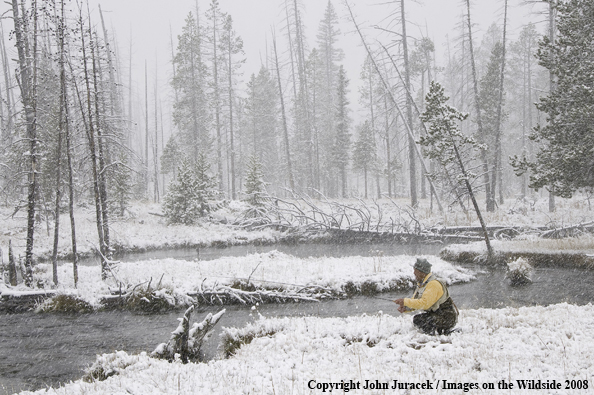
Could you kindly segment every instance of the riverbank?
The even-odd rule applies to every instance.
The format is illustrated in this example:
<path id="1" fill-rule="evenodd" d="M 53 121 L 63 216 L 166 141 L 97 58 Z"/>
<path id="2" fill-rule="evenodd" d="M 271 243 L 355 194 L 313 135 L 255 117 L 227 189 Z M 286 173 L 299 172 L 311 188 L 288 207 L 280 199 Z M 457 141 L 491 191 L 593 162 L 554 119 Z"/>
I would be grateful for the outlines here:
<path id="1" fill-rule="evenodd" d="M 520 387 L 542 388 L 560 385 L 559 389 L 551 389 L 543 391 L 552 394 L 591 394 L 594 371 L 594 343 L 590 341 L 590 333 L 594 323 L 594 307 L 558 304 L 544 307 L 462 310 L 458 326 L 462 332 L 434 337 L 421 334 L 413 327 L 410 316 L 381 314 L 340 318 L 297 317 L 291 318 L 260 318 L 243 328 L 227 328 L 222 338 L 241 340 L 253 337 L 229 358 L 194 364 L 171 363 L 151 358 L 145 353 L 132 355 L 122 351 L 99 356 L 93 369 L 101 368 L 112 376 L 105 380 L 88 382 L 77 380 L 61 387 L 20 394 L 103 394 L 107 393 L 178 394 L 206 393 L 211 394 L 247 393 L 254 394 L 322 394 L 328 383 L 354 383 L 350 393 L 367 395 L 401 393 L 399 389 L 392 389 L 394 382 L 418 386 L 414 394 L 504 392 L 510 394 L 533 393 Z M 389 389 L 383 389 L 383 383 L 387 383 Z M 344 388 L 332 392 L 343 393 Z M 507 385 L 505 392 L 500 385 Z"/>
<path id="2" fill-rule="evenodd" d="M 421 200 L 416 211 L 409 208 L 407 199 L 383 199 L 376 200 L 345 199 L 338 202 L 344 210 L 342 229 L 320 232 L 320 228 L 305 226 L 303 232 L 283 232 L 270 227 L 248 230 L 238 226 L 229 225 L 246 209 L 245 202 L 231 201 L 209 217 L 194 226 L 178 225 L 168 225 L 158 203 L 132 202 L 122 217 L 112 216 L 110 220 L 111 247 L 117 254 L 179 248 L 197 248 L 209 246 L 225 247 L 250 244 L 268 245 L 283 242 L 287 243 L 312 242 L 349 242 L 368 243 L 376 241 L 405 243 L 426 241 L 430 238 L 448 243 L 477 240 L 478 221 L 473 213 L 447 212 L 440 213 L 430 209 L 429 200 Z M 555 213 L 547 213 L 547 199 L 519 200 L 508 200 L 493 213 L 483 213 L 486 222 L 497 235 L 505 236 L 508 228 L 515 237 L 519 230 L 528 234 L 544 229 L 559 229 L 568 224 L 591 223 L 594 218 L 586 200 L 577 197 L 571 200 L 558 199 Z M 4 263 L 8 261 L 8 245 L 11 240 L 14 256 L 18 259 L 24 256 L 26 237 L 26 214 L 23 210 L 15 211 L 13 207 L 0 207 L 3 228 L 0 232 L 0 249 Z M 75 212 L 79 257 L 96 256 L 98 244 L 94 208 L 90 206 L 77 206 Z M 33 252 L 35 261 L 48 261 L 51 257 L 53 245 L 53 219 L 47 219 L 36 222 L 35 239 Z M 59 259 L 71 259 L 70 221 L 67 212 L 61 214 L 58 253 Z M 330 215 L 336 211 L 333 202 L 315 201 L 316 207 Z M 303 202 L 297 200 L 293 202 L 308 217 L 317 217 Z"/>
<path id="3" fill-rule="evenodd" d="M 406 255 L 394 256 L 383 256 L 379 250 L 375 256 L 366 257 L 356 256 L 336 258 L 331 257 L 301 258 L 274 251 L 264 253 L 258 253 L 237 257 L 225 257 L 204 261 L 199 260 L 161 259 L 119 263 L 115 266 L 106 280 L 102 281 L 99 266 L 79 266 L 79 286 L 74 289 L 72 265 L 66 263 L 59 266 L 58 275 L 61 284 L 57 287 L 52 286 L 52 269 L 50 264 L 37 264 L 34 272 L 37 284 L 58 295 L 67 295 L 88 304 L 92 310 L 105 307 L 107 299 L 117 299 L 121 293 L 139 296 L 132 301 L 141 304 L 143 300 L 150 299 L 158 306 L 166 308 L 180 308 L 191 304 L 220 304 L 239 303 L 249 305 L 265 301 L 262 296 L 288 300 L 317 300 L 327 298 L 342 298 L 360 294 L 373 294 L 412 288 L 414 280 L 412 266 L 416 257 Z M 468 282 L 474 279 L 474 274 L 471 270 L 451 264 L 433 256 L 427 256 L 433 267 L 433 271 L 448 283 Z M 0 283 L 1 297 L 14 299 L 32 293 L 23 284 L 12 288 Z M 38 310 L 59 311 L 49 298 L 48 303 L 38 305 Z M 205 299 L 205 295 L 209 295 L 211 303 Z M 74 305 L 74 313 L 81 307 Z"/>
<path id="4" fill-rule="evenodd" d="M 519 258 L 524 258 L 532 267 L 558 267 L 573 268 L 583 270 L 594 270 L 594 238 L 591 234 L 577 237 L 558 239 L 551 239 L 531 238 L 516 240 L 492 240 L 492 246 L 496 255 L 496 261 L 500 264 L 504 265 Z M 479 263 L 485 261 L 487 250 L 484 242 L 473 242 L 465 244 L 453 244 L 446 246 L 440 251 L 439 256 L 446 261 L 464 264 Z"/>

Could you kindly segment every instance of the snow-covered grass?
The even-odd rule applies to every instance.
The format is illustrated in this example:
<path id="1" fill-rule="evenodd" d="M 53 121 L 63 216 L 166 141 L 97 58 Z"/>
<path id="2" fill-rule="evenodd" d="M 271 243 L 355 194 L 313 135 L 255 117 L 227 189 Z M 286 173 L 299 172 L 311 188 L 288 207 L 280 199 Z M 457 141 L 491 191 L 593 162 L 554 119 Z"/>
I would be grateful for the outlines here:
<path id="1" fill-rule="evenodd" d="M 416 257 L 406 256 L 349 257 L 335 258 L 330 257 L 308 258 L 299 258 L 276 251 L 264 253 L 256 253 L 241 257 L 223 257 L 218 259 L 205 261 L 192 261 L 173 259 L 163 259 L 120 263 L 106 281 L 101 281 L 100 267 L 96 266 L 79 266 L 79 283 L 77 289 L 73 289 L 73 272 L 70 264 L 59 265 L 58 276 L 60 280 L 59 292 L 77 296 L 98 308 L 102 296 L 109 295 L 111 290 L 118 290 L 121 283 L 133 287 L 139 284 L 151 284 L 153 289 L 166 289 L 172 300 L 172 304 L 180 306 L 193 302 L 186 294 L 206 289 L 212 289 L 219 285 L 228 286 L 239 281 L 249 282 L 263 288 L 283 289 L 293 291 L 308 286 L 323 287 L 341 294 L 348 282 L 358 287 L 367 282 L 375 284 L 379 292 L 393 289 L 395 284 L 403 288 L 413 285 L 412 266 Z M 464 268 L 455 266 L 436 257 L 427 257 L 432 264 L 435 273 L 449 283 L 470 281 L 475 278 L 472 272 Z M 34 276 L 35 281 L 43 283 L 50 287 L 52 283 L 52 272 L 50 264 L 37 264 Z M 26 287 L 22 284 L 10 290 L 13 294 L 19 290 L 26 291 Z M 0 291 L 7 291 L 6 286 L 0 283 Z"/>
<path id="2" fill-rule="evenodd" d="M 154 249 L 215 245 L 233 245 L 257 242 L 275 242 L 282 236 L 280 232 L 269 229 L 250 231 L 204 220 L 196 226 L 168 225 L 165 218 L 156 214 L 162 213 L 161 206 L 155 203 L 133 202 L 124 219 L 112 216 L 110 227 L 113 247 L 127 251 L 140 251 Z M 335 213 L 338 204 L 344 210 L 343 225 L 360 223 L 362 219 L 357 212 L 366 216 L 370 230 L 379 225 L 396 224 L 398 229 L 413 231 L 420 225 L 423 229 L 458 226 L 479 226 L 475 213 L 464 214 L 458 211 L 456 205 L 440 214 L 436 208 L 430 210 L 430 199 L 421 200 L 416 211 L 409 207 L 410 201 L 404 198 L 394 199 L 383 198 L 376 200 L 347 199 L 331 202 L 320 200 L 313 201 L 317 208 L 327 213 Z M 509 199 L 493 213 L 482 212 L 487 225 L 520 226 L 532 227 L 551 226 L 560 227 L 572 224 L 594 221 L 594 214 L 586 197 L 578 195 L 572 199 L 557 199 L 557 210 L 553 213 L 548 213 L 548 199 L 534 196 L 528 199 Z M 22 209 L 14 214 L 14 207 L 0 207 L 0 215 L 3 227 L 0 231 L 0 246 L 5 263 L 8 257 L 8 241 L 12 240 L 15 257 L 24 256 L 26 236 L 26 214 Z M 98 246 L 94 207 L 76 207 L 76 226 L 79 254 L 93 254 Z M 36 222 L 34 254 L 37 258 L 46 259 L 50 258 L 53 242 L 53 220 Z M 59 256 L 67 256 L 71 250 L 70 224 L 68 214 L 63 212 L 60 223 Z M 217 220 L 235 220 L 246 207 L 241 201 L 232 201 L 226 206 L 212 215 Z M 290 201 L 307 212 L 308 207 L 303 200 Z"/>
<path id="3" fill-rule="evenodd" d="M 481 389 L 469 389 L 469 393 L 501 393 L 498 383 L 502 380 L 515 386 L 504 393 L 530 393 L 535 391 L 519 390 L 517 380 L 558 380 L 562 389 L 536 392 L 559 394 L 591 393 L 594 368 L 594 344 L 590 339 L 594 326 L 594 307 L 562 304 L 543 307 L 461 310 L 459 326 L 462 331 L 446 337 L 432 337 L 421 334 L 413 327 L 410 316 L 377 315 L 342 318 L 264 318 L 244 328 L 226 329 L 227 338 L 243 344 L 230 359 L 217 359 L 201 364 L 170 363 L 151 358 L 146 354 L 130 355 L 122 351 L 99 357 L 97 364 L 104 365 L 107 380 L 88 383 L 81 380 L 47 392 L 53 394 L 170 394 L 231 394 L 318 394 L 325 383 L 346 381 L 361 384 L 352 393 L 371 394 L 406 393 L 398 390 L 362 389 L 366 382 L 428 383 L 438 389 L 415 389 L 408 393 L 466 393 L 463 386 L 478 385 Z M 122 283 L 132 286 L 150 283 L 177 305 L 189 302 L 187 294 L 215 284 L 229 285 L 238 280 L 284 289 L 313 285 L 342 290 L 347 283 L 362 284 L 369 281 L 377 285 L 378 290 L 387 289 L 395 282 L 412 282 L 412 265 L 415 258 L 411 256 L 327 258 L 296 258 L 275 251 L 243 257 L 227 257 L 209 261 L 191 261 L 167 259 L 120 263 L 108 281 L 100 281 L 100 267 L 79 266 L 79 287 L 74 290 L 71 264 L 59 266 L 60 294 L 72 295 L 98 307 L 100 298 Z M 198 226 L 167 226 L 164 218 L 148 213 L 161 211 L 158 205 L 134 205 L 128 218 L 111 221 L 113 242 L 124 249 L 133 250 L 215 244 L 237 244 L 255 241 L 276 241 L 279 233 L 269 230 L 250 232 L 228 226 L 205 223 Z M 554 223 L 558 226 L 592 220 L 586 200 L 558 200 L 558 211 L 552 214 L 546 212 L 545 199 L 532 202 L 512 202 L 495 213 L 484 213 L 490 225 L 513 225 L 542 226 Z M 454 212 L 439 215 L 429 211 L 425 200 L 416 212 L 411 212 L 406 200 L 386 200 L 379 201 L 383 218 L 422 223 L 424 227 L 478 225 L 474 215 L 467 216 Z M 5 227 L 0 234 L 0 242 L 6 263 L 8 240 L 12 240 L 17 257 L 24 251 L 25 219 L 21 212 L 12 217 L 7 209 L 1 209 Z M 77 228 L 80 251 L 91 252 L 97 244 L 92 209 L 79 209 Z M 474 274 L 435 257 L 428 257 L 436 273 L 450 283 L 471 280 Z M 35 255 L 47 258 L 51 245 L 51 233 L 42 221 L 36 230 Z M 51 281 L 51 266 L 39 263 L 35 269 L 35 279 L 49 285 Z M 67 254 L 70 248 L 68 221 L 64 216 L 60 245 L 61 254 Z M 0 291 L 13 293 L 27 290 L 21 285 L 10 289 L 0 281 Z M 583 243 L 568 249 L 588 250 L 591 240 L 561 243 Z M 575 387 L 587 380 L 589 388 L 565 390 L 566 380 Z M 462 387 L 458 389 L 442 389 L 443 380 Z M 455 248 L 483 249 L 483 242 Z M 495 250 L 510 244 L 494 241 Z M 379 212 L 370 209 L 373 223 Z M 227 215 L 232 216 L 237 208 L 230 207 Z M 495 389 L 482 389 L 492 383 Z"/>
<path id="4" fill-rule="evenodd" d="M 217 245 L 234 245 L 258 242 L 263 243 L 276 241 L 279 233 L 269 229 L 260 231 L 249 231 L 205 220 L 195 226 L 179 225 L 168 225 L 166 219 L 158 214 L 162 214 L 160 204 L 135 202 L 123 218 L 111 216 L 110 233 L 112 245 L 115 249 L 126 251 L 142 251 L 156 249 Z M 15 257 L 24 256 L 26 237 L 26 213 L 20 211 L 12 217 L 13 208 L 1 207 L 0 212 L 4 228 L 0 231 L 0 247 L 4 256 L 4 263 L 8 258 L 8 243 L 11 239 Z M 98 245 L 97 227 L 95 221 L 95 212 L 93 207 L 77 207 L 75 211 L 77 240 L 77 248 L 80 255 L 95 255 Z M 37 222 L 35 231 L 34 256 L 41 260 L 48 260 L 51 256 L 53 241 L 53 220 Z M 64 257 L 71 254 L 71 235 L 69 217 L 67 213 L 63 213 L 60 219 L 59 256 Z M 241 209 L 239 204 L 232 204 L 217 214 L 217 220 L 224 217 L 233 218 Z"/>
<path id="5" fill-rule="evenodd" d="M 594 327 L 594 307 L 559 304 L 546 307 L 462 310 L 459 323 L 460 333 L 434 337 L 419 333 L 413 326 L 409 316 L 394 316 L 383 314 L 342 318 L 262 318 L 242 330 L 227 329 L 227 336 L 240 337 L 250 331 L 265 334 L 242 346 L 228 359 L 217 359 L 201 364 L 168 362 L 151 358 L 145 353 L 133 355 L 122 352 L 100 356 L 98 360 L 112 376 L 103 381 L 87 382 L 79 380 L 56 389 L 40 390 L 36 394 L 249 394 L 265 394 L 286 395 L 330 393 L 329 383 L 345 383 L 360 387 L 348 391 L 354 394 L 436 394 L 492 393 L 519 394 L 541 393 L 554 394 L 592 394 L 594 367 L 594 343 L 590 340 Z M 532 390 L 520 389 L 518 380 L 533 380 L 536 385 L 559 383 L 560 389 Z M 405 391 L 391 388 L 395 380 L 402 384 L 433 387 Z M 364 389 L 367 383 L 375 385 L 376 381 L 388 384 L 388 389 Z M 502 382 L 514 388 L 502 390 Z M 345 393 L 343 389 L 334 389 L 332 393 Z"/>

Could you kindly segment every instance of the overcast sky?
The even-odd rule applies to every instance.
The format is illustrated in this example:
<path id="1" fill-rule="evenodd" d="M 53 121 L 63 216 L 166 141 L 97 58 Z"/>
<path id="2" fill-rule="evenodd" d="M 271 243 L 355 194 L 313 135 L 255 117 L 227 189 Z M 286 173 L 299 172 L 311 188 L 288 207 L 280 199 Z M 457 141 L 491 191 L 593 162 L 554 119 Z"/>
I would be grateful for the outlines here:
<path id="1" fill-rule="evenodd" d="M 154 75 L 154 71 L 158 66 L 159 84 L 166 84 L 171 72 L 171 34 L 175 45 L 187 14 L 191 11 L 195 14 L 196 0 L 89 0 L 93 9 L 97 10 L 97 4 L 101 5 L 107 25 L 115 33 L 122 57 L 128 58 L 130 40 L 132 40 L 133 66 L 143 71 L 145 59 L 148 63 L 149 75 Z M 221 10 L 232 15 L 236 31 L 243 38 L 246 61 L 243 80 L 247 81 L 252 73 L 256 73 L 266 58 L 266 43 L 270 44 L 271 30 L 276 27 L 280 47 L 284 44 L 280 31 L 284 22 L 284 0 L 219 0 Z M 459 0 L 428 0 L 410 1 L 406 3 L 409 22 L 408 33 L 414 37 L 429 36 L 435 43 L 438 54 L 438 64 L 446 46 L 448 34 L 450 39 L 459 34 L 454 30 L 459 22 L 464 11 L 464 3 Z M 391 20 L 390 14 L 398 10 L 399 2 L 388 0 L 349 0 L 359 22 L 371 37 L 379 32 L 373 26 L 389 27 Z M 347 11 L 342 0 L 332 0 L 341 21 L 342 40 L 339 44 L 345 52 L 345 64 L 349 78 L 356 84 L 364 54 L 352 25 L 347 19 Z M 475 31 L 477 43 L 491 23 L 503 24 L 503 0 L 480 0 L 472 2 L 472 14 L 477 25 Z M 307 36 L 311 48 L 315 43 L 315 37 L 327 4 L 327 0 L 301 0 L 304 7 L 304 21 Z M 529 15 L 531 9 L 517 5 L 521 0 L 509 0 L 510 37 L 514 35 L 517 29 Z M 198 4 L 202 13 L 208 8 L 210 0 L 199 0 Z M 142 80 L 143 72 L 134 80 Z M 356 85 L 350 89 L 356 93 Z"/>
<path id="2" fill-rule="evenodd" d="M 125 82 L 127 77 L 130 48 L 132 42 L 133 83 L 138 95 L 143 90 L 145 60 L 147 64 L 149 82 L 158 79 L 159 92 L 168 92 L 171 69 L 171 39 L 177 46 L 177 37 L 189 12 L 195 13 L 197 0 L 89 0 L 95 24 L 100 27 L 98 9 L 100 4 L 109 31 L 116 39 Z M 272 28 L 276 28 L 279 46 L 284 47 L 286 40 L 281 32 L 284 22 L 284 0 L 219 0 L 221 10 L 232 15 L 236 32 L 243 38 L 246 62 L 243 68 L 243 82 L 247 81 L 252 73 L 256 73 L 266 58 L 266 48 L 270 41 Z M 414 38 L 427 36 L 433 40 L 436 46 L 438 64 L 443 64 L 442 59 L 448 38 L 452 40 L 460 33 L 455 30 L 465 10 L 464 2 L 460 0 L 407 0 L 408 35 Z M 332 0 L 340 19 L 341 41 L 339 45 L 345 52 L 344 64 L 351 83 L 351 104 L 356 108 L 357 98 L 358 77 L 364 57 L 364 51 L 350 21 L 343 0 Z M 373 26 L 400 29 L 392 24 L 391 13 L 397 13 L 400 1 L 388 0 L 349 0 L 356 17 L 370 39 L 381 32 Z M 475 41 L 479 44 L 482 35 L 492 23 L 503 24 L 503 0 L 476 0 L 472 4 L 472 15 L 476 24 L 475 31 Z M 314 46 L 316 34 L 327 4 L 327 0 L 300 0 L 304 7 L 303 19 L 310 48 Z M 520 0 L 509 0 L 509 10 L 510 35 L 512 39 L 527 18 L 538 20 L 527 6 L 519 6 Z M 208 8 L 210 0 L 198 0 L 201 14 Z M 12 21 L 4 20 L 5 30 L 12 29 Z M 160 93 L 165 106 L 169 99 L 167 94 Z M 8 5 L 4 2 L 0 7 L 6 12 Z M 389 41 L 385 34 L 382 40 Z"/>

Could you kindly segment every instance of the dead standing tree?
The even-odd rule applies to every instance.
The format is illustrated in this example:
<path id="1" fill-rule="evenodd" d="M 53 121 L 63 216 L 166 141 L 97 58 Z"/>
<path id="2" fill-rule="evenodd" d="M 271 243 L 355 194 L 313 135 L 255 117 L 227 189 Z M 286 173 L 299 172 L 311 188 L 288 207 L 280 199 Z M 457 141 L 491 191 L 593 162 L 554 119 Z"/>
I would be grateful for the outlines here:
<path id="1" fill-rule="evenodd" d="M 75 82 L 75 87 L 78 99 L 87 137 L 91 162 L 91 166 L 96 214 L 96 221 L 98 233 L 99 245 L 99 250 L 101 257 L 101 265 L 102 279 L 106 279 L 109 271 L 108 263 L 110 255 L 106 189 L 105 184 L 103 155 L 100 132 L 95 130 L 99 127 L 99 122 L 94 118 L 99 116 L 98 90 L 97 81 L 97 72 L 95 54 L 92 38 L 93 36 L 90 25 L 88 31 L 85 31 L 85 24 L 83 19 L 82 8 L 79 6 L 79 23 L 83 68 L 83 75 L 86 92 L 86 114 L 85 111 L 85 106 L 79 90 Z M 89 44 L 92 54 L 91 58 L 92 63 L 91 69 L 93 76 L 90 75 L 87 53 L 87 43 L 85 39 L 88 33 L 91 41 Z M 93 90 L 91 85 L 91 81 L 95 85 Z M 95 101 L 95 109 L 92 108 Z"/>
<path id="2" fill-rule="evenodd" d="M 389 98 L 403 120 L 406 119 L 404 114 L 393 95 L 390 87 L 383 76 L 371 51 L 355 19 L 350 6 L 346 0 L 345 3 L 349 11 L 351 19 L 360 37 L 366 51 L 382 84 L 384 87 Z M 413 149 L 413 153 L 417 155 L 420 159 L 424 174 L 429 173 L 424 162 L 420 151 L 416 143 L 412 144 Z M 430 187 L 438 205 L 440 211 L 443 211 L 443 209 L 433 184 L 429 178 Z M 414 134 L 408 123 L 404 122 L 409 139 L 410 137 L 414 143 Z"/>
<path id="3" fill-rule="evenodd" d="M 17 0 L 12 0 L 12 6 L 14 26 L 18 56 L 18 63 L 19 67 L 17 77 L 24 109 L 26 126 L 26 138 L 29 144 L 29 150 L 28 154 L 29 160 L 27 212 L 27 232 L 25 258 L 25 284 L 31 288 L 33 284 L 32 268 L 35 220 L 35 212 L 37 188 L 38 156 L 37 120 L 36 85 L 37 20 L 37 1 L 32 2 L 33 28 L 32 43 L 30 43 L 24 5 Z M 21 16 L 19 9 L 20 5 L 24 9 Z"/>
<path id="4" fill-rule="evenodd" d="M 478 135 L 483 136 L 484 134 L 481 113 L 481 106 L 479 97 L 478 80 L 474 54 L 472 34 L 472 28 L 470 10 L 470 0 L 466 0 L 467 10 L 467 23 L 469 39 L 469 47 L 471 62 L 471 66 L 473 82 L 473 88 L 475 100 L 474 99 L 476 114 L 476 119 L 478 130 Z M 485 148 L 481 152 L 481 159 L 483 163 L 484 181 L 486 196 L 486 207 L 487 211 L 491 212 L 495 211 L 495 201 L 493 197 L 494 191 L 491 190 L 491 184 L 489 176 L 489 167 Z"/>

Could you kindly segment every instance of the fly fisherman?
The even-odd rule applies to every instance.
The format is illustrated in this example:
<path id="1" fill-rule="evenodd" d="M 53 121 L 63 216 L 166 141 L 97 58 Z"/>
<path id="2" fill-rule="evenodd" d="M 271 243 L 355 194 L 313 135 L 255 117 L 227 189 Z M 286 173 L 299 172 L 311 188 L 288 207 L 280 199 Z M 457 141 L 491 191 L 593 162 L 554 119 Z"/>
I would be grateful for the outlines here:
<path id="1" fill-rule="evenodd" d="M 417 258 L 416 262 L 413 267 L 417 285 L 412 298 L 407 298 L 394 300 L 395 303 L 399 305 L 398 312 L 403 313 L 408 311 L 423 310 L 424 312 L 413 316 L 413 324 L 426 334 L 449 334 L 457 321 L 458 312 L 449 294 L 448 289 L 444 281 L 437 278 L 431 272 L 431 265 L 425 258 Z"/>

